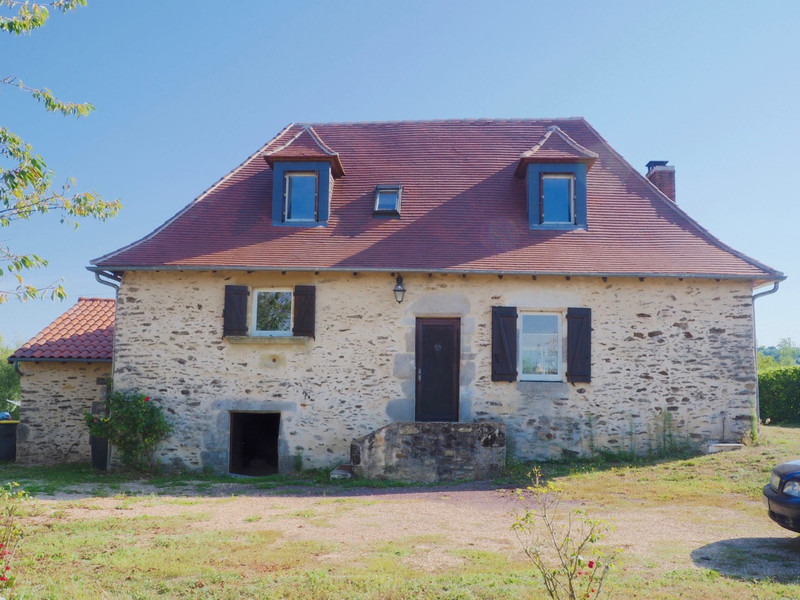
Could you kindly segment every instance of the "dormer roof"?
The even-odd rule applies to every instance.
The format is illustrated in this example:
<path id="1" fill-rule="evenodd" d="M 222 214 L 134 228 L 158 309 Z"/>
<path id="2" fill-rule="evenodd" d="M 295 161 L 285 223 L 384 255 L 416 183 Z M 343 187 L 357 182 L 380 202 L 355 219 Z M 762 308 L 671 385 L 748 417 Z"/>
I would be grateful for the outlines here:
<path id="1" fill-rule="evenodd" d="M 296 132 L 292 132 L 290 128 L 283 131 L 291 134 L 284 137 L 289 139 L 281 139 L 280 134 L 267 148 L 263 155 L 271 168 L 276 160 L 303 162 L 314 162 L 325 161 L 330 162 L 334 179 L 344 176 L 344 170 L 338 153 L 332 150 L 319 136 L 310 125 L 306 125 Z"/>
<path id="2" fill-rule="evenodd" d="M 587 164 L 587 171 L 592 166 L 599 155 L 577 143 L 556 125 L 548 128 L 546 132 L 539 142 L 530 149 L 522 153 L 515 172 L 516 176 L 523 177 L 525 173 L 525 166 L 532 162 L 559 163 L 568 163 L 581 162 Z"/>

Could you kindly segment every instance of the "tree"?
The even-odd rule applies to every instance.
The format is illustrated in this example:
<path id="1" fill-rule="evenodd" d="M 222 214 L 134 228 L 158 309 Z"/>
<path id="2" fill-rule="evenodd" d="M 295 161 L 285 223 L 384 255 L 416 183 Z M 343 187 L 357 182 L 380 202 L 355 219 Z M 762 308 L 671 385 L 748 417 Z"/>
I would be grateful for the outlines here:
<path id="1" fill-rule="evenodd" d="M 42 157 L 35 153 L 32 146 L 0 124 L 0 227 L 8 227 L 17 221 L 29 219 L 37 214 L 56 212 L 62 222 L 78 226 L 78 219 L 92 217 L 103 221 L 115 215 L 121 207 L 120 201 L 106 201 L 94 192 L 72 192 L 74 180 L 70 178 L 59 189 L 53 186 L 53 174 Z M 25 283 L 22 273 L 27 270 L 47 266 L 47 260 L 35 254 L 17 254 L 0 240 L 0 303 L 6 302 L 10 295 L 23 300 L 40 296 L 62 299 L 67 296 L 60 280 L 41 288 Z M 15 0 L 0 0 L 0 30 L 13 35 L 23 35 L 43 26 L 50 15 L 50 9 L 66 13 L 86 4 L 86 0 L 59 0 L 43 3 Z M 68 102 L 58 99 L 49 89 L 28 87 L 15 75 L 0 75 L 0 84 L 16 88 L 44 105 L 45 111 L 68 116 L 84 117 L 94 111 L 92 104 Z M 10 290 L 6 283 L 12 276 L 13 280 Z"/>
<path id="2" fill-rule="evenodd" d="M 20 394 L 20 379 L 12 364 L 8 363 L 7 358 L 13 353 L 15 349 L 6 345 L 1 334 L 0 334 L 0 407 L 5 400 L 19 400 Z M 0 410 L 6 410 L 1 407 Z"/>

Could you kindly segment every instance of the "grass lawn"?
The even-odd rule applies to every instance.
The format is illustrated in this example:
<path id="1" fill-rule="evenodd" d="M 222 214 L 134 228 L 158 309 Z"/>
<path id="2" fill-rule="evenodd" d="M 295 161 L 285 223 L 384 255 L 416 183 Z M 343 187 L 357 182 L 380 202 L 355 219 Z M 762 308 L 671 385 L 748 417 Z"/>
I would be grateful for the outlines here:
<path id="1" fill-rule="evenodd" d="M 26 534 L 13 567 L 19 577 L 10 598 L 176 598 L 399 599 L 403 598 L 502 599 L 545 598 L 546 594 L 510 529 L 518 503 L 510 486 L 525 484 L 524 467 L 511 470 L 498 484 L 415 487 L 349 482 L 339 485 L 326 482 L 322 473 L 247 479 L 196 475 L 139 479 L 117 474 L 102 475 L 80 465 L 43 469 L 3 465 L 3 481 L 17 481 L 35 496 L 22 519 Z M 800 428 L 763 427 L 761 443 L 735 452 L 678 459 L 630 463 L 607 461 L 543 464 L 543 474 L 562 487 L 567 506 L 608 520 L 616 527 L 601 543 L 622 550 L 623 565 L 611 574 L 608 589 L 612 598 L 706 598 L 745 599 L 800 598 L 800 537 L 773 524 L 766 515 L 759 492 L 775 463 L 800 457 Z"/>

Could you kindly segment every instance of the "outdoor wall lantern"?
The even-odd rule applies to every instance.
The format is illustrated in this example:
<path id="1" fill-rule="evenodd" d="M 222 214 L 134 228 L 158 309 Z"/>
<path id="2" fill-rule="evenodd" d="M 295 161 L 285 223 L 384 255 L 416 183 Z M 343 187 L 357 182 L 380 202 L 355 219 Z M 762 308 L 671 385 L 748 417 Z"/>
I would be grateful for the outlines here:
<path id="1" fill-rule="evenodd" d="M 404 296 L 406 292 L 406 289 L 403 284 L 403 279 L 401 275 L 397 275 L 396 284 L 393 291 L 395 298 L 398 303 L 402 303 Z"/>

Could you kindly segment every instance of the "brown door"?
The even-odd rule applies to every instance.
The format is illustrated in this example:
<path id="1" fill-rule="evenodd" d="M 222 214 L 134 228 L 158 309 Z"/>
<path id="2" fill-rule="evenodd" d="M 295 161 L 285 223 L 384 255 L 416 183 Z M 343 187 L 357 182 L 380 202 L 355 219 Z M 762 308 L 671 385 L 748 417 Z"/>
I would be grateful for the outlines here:
<path id="1" fill-rule="evenodd" d="M 460 318 L 417 318 L 416 323 L 416 421 L 458 421 L 459 409 Z"/>

